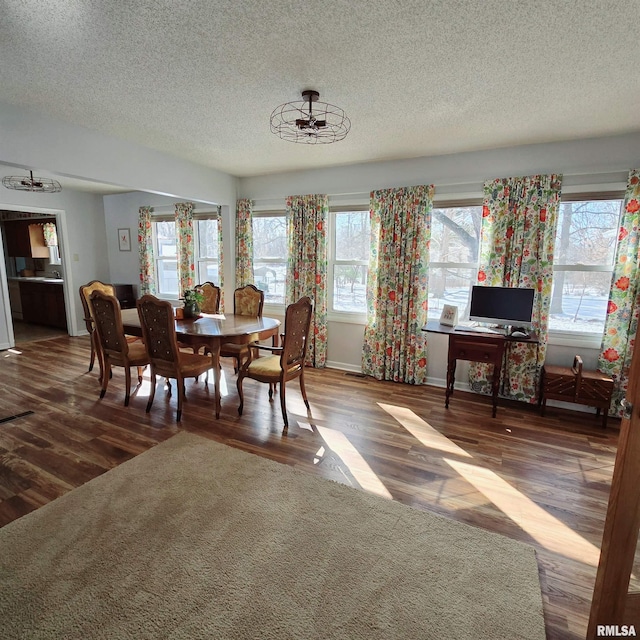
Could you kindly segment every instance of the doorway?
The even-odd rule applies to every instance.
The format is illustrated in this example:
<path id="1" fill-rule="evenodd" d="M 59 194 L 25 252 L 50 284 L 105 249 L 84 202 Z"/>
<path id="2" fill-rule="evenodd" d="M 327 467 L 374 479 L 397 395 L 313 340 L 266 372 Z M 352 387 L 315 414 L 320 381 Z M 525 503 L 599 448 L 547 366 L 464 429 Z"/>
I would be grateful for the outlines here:
<path id="1" fill-rule="evenodd" d="M 3 267 L 0 271 L 4 281 L 1 288 L 5 305 L 6 335 L 8 346 L 18 346 L 23 343 L 42 340 L 69 334 L 66 294 L 67 283 L 58 239 L 62 231 L 58 215 L 52 212 L 16 209 L 0 209 L 0 227 L 2 227 Z"/>

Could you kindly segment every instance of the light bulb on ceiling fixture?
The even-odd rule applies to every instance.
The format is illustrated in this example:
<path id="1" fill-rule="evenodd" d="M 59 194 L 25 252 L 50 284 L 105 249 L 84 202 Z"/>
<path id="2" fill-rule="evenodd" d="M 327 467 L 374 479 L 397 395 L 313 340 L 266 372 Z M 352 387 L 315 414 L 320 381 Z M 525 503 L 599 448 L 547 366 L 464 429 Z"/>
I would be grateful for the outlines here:
<path id="1" fill-rule="evenodd" d="M 62 188 L 59 182 L 55 180 L 47 178 L 34 177 L 32 171 L 30 171 L 30 177 L 20 176 L 7 176 L 3 178 L 2 183 L 6 188 L 16 190 L 43 193 L 53 193 L 60 192 Z"/>
<path id="2" fill-rule="evenodd" d="M 314 90 L 304 90 L 302 94 L 302 100 L 281 105 L 272 112 L 270 120 L 271 132 L 288 141 L 309 144 L 328 144 L 344 139 L 349 132 L 351 125 L 350 120 L 342 109 L 334 105 L 319 101 L 319 93 Z"/>

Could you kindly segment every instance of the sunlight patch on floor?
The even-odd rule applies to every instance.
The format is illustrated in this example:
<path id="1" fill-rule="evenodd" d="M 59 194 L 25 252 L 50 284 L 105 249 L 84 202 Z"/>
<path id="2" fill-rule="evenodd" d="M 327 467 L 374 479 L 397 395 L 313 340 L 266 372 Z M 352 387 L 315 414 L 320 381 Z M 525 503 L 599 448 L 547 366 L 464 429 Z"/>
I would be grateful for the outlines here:
<path id="1" fill-rule="evenodd" d="M 220 396 L 223 397 L 228 396 L 229 392 L 225 372 L 220 370 Z M 207 373 L 208 379 L 208 383 L 211 387 L 212 392 L 215 384 L 214 379 L 214 373 L 211 369 Z M 204 383 L 202 376 L 200 380 Z"/>
<path id="2" fill-rule="evenodd" d="M 132 372 L 132 388 L 131 393 L 139 397 L 148 397 L 151 389 L 151 375 L 148 366 L 143 373 L 143 379 L 141 383 L 137 384 L 137 375 Z M 156 381 L 156 394 L 162 391 L 167 392 L 167 385 L 164 377 L 158 375 Z M 205 375 L 201 375 L 197 382 L 192 378 L 185 379 L 187 394 L 191 385 L 202 385 L 204 388 Z M 221 371 L 220 382 L 220 393 L 221 397 L 228 395 L 228 389 L 225 374 Z M 214 378 L 213 371 L 209 370 L 207 373 L 207 383 L 209 391 L 213 392 L 214 386 Z M 170 377 L 170 383 L 172 387 L 172 393 L 176 393 L 176 380 Z"/>
<path id="3" fill-rule="evenodd" d="M 550 514 L 494 472 L 479 466 L 445 458 L 444 461 L 486 497 L 529 535 L 548 550 L 594 566 L 599 564 L 600 550 L 558 519 Z"/>
<path id="4" fill-rule="evenodd" d="M 444 461 L 450 466 L 465 480 L 537 542 L 549 550 L 594 566 L 598 565 L 600 554 L 599 549 L 515 488 L 496 473 L 481 466 L 443 457 Z M 473 458 L 469 453 L 443 435 L 407 407 L 378 403 L 379 406 L 393 417 L 425 447 L 458 457 Z"/>
<path id="5" fill-rule="evenodd" d="M 317 426 L 318 432 L 325 442 L 328 448 L 338 455 L 347 467 L 350 472 L 362 488 L 370 492 L 386 498 L 393 499 L 391 494 L 359 452 L 343 433 L 326 427 Z"/>
<path id="6" fill-rule="evenodd" d="M 444 453 L 453 454 L 465 457 L 472 457 L 470 454 L 435 429 L 427 422 L 421 418 L 413 411 L 405 407 L 380 403 L 378 405 L 393 417 L 423 445 L 431 449 L 435 449 Z"/>
<path id="7" fill-rule="evenodd" d="M 137 386 L 136 391 L 136 396 L 141 397 L 148 397 L 150 393 L 151 388 L 151 384 L 149 376 L 143 375 L 143 381 Z"/>

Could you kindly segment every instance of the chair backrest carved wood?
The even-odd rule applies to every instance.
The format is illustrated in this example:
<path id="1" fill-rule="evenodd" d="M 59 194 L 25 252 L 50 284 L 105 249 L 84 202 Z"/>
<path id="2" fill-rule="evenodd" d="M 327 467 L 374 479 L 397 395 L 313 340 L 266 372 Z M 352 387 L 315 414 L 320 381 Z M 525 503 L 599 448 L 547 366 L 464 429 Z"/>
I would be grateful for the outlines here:
<path id="1" fill-rule="evenodd" d="M 127 357 L 129 350 L 129 344 L 125 336 L 119 302 L 115 296 L 106 293 L 99 289 L 95 289 L 89 297 L 89 307 L 99 343 L 104 353 L 118 361 Z"/>
<path id="2" fill-rule="evenodd" d="M 143 335 L 143 339 L 152 365 L 158 375 L 169 377 L 175 377 L 179 367 L 179 350 L 177 342 L 173 307 L 170 302 L 161 300 L 150 294 L 145 294 L 136 303 Z"/>
<path id="3" fill-rule="evenodd" d="M 304 367 L 305 360 L 308 346 L 308 338 L 312 314 L 312 303 L 310 297 L 303 297 L 295 303 L 288 305 L 285 314 L 284 339 L 281 357 L 281 367 L 285 372 Z"/>
<path id="4" fill-rule="evenodd" d="M 200 307 L 200 311 L 204 313 L 213 314 L 219 313 L 220 299 L 220 287 L 211 282 L 208 281 L 195 287 L 196 289 L 200 289 L 204 297 L 204 301 Z"/>
<path id="5" fill-rule="evenodd" d="M 237 288 L 234 292 L 234 315 L 262 317 L 264 302 L 264 292 L 256 287 L 252 284 Z"/>
<path id="6" fill-rule="evenodd" d="M 102 282 L 98 280 L 94 280 L 84 285 L 80 286 L 79 291 L 82 304 L 87 331 L 90 333 L 93 331 L 93 323 L 91 313 L 91 309 L 89 305 L 89 296 L 95 291 L 100 291 L 107 295 L 115 295 L 115 289 L 114 285 Z"/>

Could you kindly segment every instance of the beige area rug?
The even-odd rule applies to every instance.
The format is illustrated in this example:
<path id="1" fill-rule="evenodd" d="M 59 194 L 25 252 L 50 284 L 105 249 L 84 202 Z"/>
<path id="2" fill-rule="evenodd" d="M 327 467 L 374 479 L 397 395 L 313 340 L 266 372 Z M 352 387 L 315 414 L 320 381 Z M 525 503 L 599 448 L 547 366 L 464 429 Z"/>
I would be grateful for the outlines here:
<path id="1" fill-rule="evenodd" d="M 532 547 L 498 535 L 436 516 L 186 433 L 176 436 L 0 530 L 0 638 L 84 639 L 89 638 L 324 639 L 545 640 L 537 565 Z"/>

